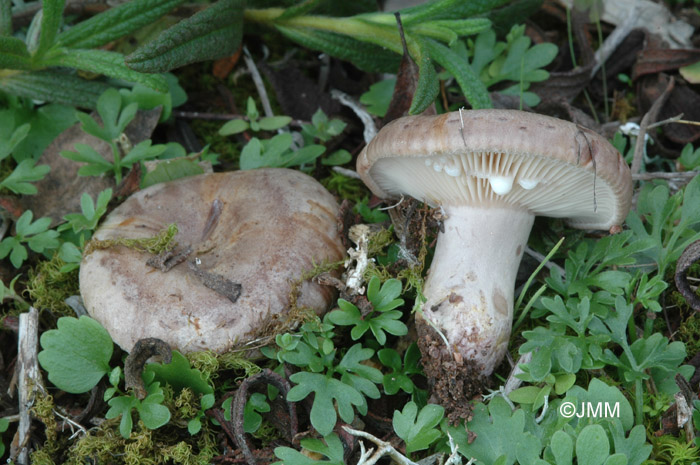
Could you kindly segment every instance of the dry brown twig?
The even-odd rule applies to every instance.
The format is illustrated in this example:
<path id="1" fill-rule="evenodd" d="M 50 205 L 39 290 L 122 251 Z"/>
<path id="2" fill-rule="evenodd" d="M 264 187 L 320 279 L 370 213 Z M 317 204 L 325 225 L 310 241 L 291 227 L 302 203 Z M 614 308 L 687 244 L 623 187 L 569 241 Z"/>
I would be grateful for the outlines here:
<path id="1" fill-rule="evenodd" d="M 633 175 L 637 174 L 640 172 L 642 165 L 646 143 L 645 138 L 649 126 L 656 122 L 656 119 L 660 110 L 668 98 L 675 85 L 675 80 L 671 77 L 667 86 L 663 93 L 658 97 L 649 110 L 642 119 L 636 141 L 633 160 L 631 167 L 631 171 Z"/>

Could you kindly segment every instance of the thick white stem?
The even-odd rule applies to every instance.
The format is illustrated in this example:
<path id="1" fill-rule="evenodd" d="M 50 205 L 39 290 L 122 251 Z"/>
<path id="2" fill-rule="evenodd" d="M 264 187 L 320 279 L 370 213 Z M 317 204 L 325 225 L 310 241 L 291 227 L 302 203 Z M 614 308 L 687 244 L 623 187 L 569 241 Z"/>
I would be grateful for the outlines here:
<path id="1" fill-rule="evenodd" d="M 521 258 L 525 249 L 534 218 L 529 212 L 507 207 L 445 207 L 447 218 L 444 224 L 445 232 L 439 235 L 432 264 L 424 288 L 424 294 L 427 299 L 422 312 L 447 339 L 450 345 L 449 350 L 466 360 L 474 361 L 482 375 L 489 375 L 502 359 L 507 348 L 512 325 L 515 279 Z"/>

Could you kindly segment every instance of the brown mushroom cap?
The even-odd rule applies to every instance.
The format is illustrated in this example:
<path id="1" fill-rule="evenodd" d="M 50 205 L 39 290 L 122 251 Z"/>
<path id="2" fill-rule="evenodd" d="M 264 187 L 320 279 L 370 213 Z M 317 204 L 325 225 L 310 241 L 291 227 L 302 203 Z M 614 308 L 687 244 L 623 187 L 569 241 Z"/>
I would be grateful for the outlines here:
<path id="1" fill-rule="evenodd" d="M 506 205 L 523 207 L 535 215 L 566 218 L 572 226 L 580 228 L 607 229 L 624 221 L 630 206 L 632 187 L 630 171 L 617 150 L 605 139 L 592 131 L 572 123 L 546 116 L 514 110 L 471 110 L 432 116 L 412 116 L 398 119 L 383 128 L 358 157 L 357 170 L 372 192 L 383 199 L 406 194 L 432 205 Z"/>
<path id="2" fill-rule="evenodd" d="M 156 337 L 185 352 L 209 349 L 220 353 L 258 337 L 266 324 L 288 310 L 291 282 L 324 261 L 340 261 L 345 254 L 336 226 L 337 204 L 333 196 L 311 177 L 297 171 L 282 169 L 261 170 L 206 174 L 152 186 L 133 195 L 111 213 L 95 234 L 95 239 L 138 238 L 151 237 L 174 222 L 179 232 L 175 238 L 181 250 L 189 245 L 192 251 L 183 262 L 164 272 L 146 264 L 151 255 L 121 246 L 95 251 L 84 257 L 80 271 L 81 294 L 89 314 L 103 325 L 122 348 L 129 351 L 138 339 Z M 310 307 L 319 313 L 328 308 L 332 294 L 330 289 L 304 281 L 297 304 Z M 240 295 L 236 297 L 236 284 L 240 284 Z"/>

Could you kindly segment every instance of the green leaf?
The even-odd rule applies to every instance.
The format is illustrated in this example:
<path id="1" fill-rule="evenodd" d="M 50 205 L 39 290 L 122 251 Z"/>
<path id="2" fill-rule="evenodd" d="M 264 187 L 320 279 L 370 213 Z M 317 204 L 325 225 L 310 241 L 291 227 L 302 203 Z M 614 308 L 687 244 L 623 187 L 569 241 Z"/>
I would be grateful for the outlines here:
<path id="1" fill-rule="evenodd" d="M 242 119 L 234 119 L 227 122 L 219 129 L 218 133 L 224 136 L 236 134 L 246 131 L 249 127 L 249 123 Z"/>
<path id="2" fill-rule="evenodd" d="M 119 38 L 126 36 L 152 23 L 180 4 L 185 0 L 140 0 L 122 4 L 109 9 L 86 20 L 80 22 L 58 36 L 57 41 L 59 45 L 66 47 L 89 49 L 99 47 Z"/>
<path id="3" fill-rule="evenodd" d="M 61 156 L 70 160 L 86 163 L 100 165 L 110 169 L 112 165 L 106 160 L 94 149 L 92 147 L 85 144 L 78 143 L 75 147 L 76 151 L 71 151 L 65 150 L 60 152 Z"/>
<path id="4" fill-rule="evenodd" d="M 54 45 L 62 19 L 63 10 L 65 5 L 65 0 L 42 0 L 42 10 L 40 36 L 38 47 L 34 55 L 35 60 L 39 59 Z"/>
<path id="5" fill-rule="evenodd" d="M 173 180 L 204 173 L 204 169 L 194 161 L 184 158 L 159 161 L 154 170 L 147 173 L 144 177 L 141 188 L 145 188 L 152 185 Z"/>
<path id="6" fill-rule="evenodd" d="M 52 141 L 63 131 L 75 123 L 75 108 L 66 105 L 52 104 L 48 104 L 38 108 L 28 109 L 21 111 L 14 110 L 16 117 L 21 121 L 31 126 L 26 137 L 15 146 L 12 152 L 12 156 L 18 163 L 29 158 L 37 160 Z"/>
<path id="7" fill-rule="evenodd" d="M 12 4 L 11 0 L 0 0 L 0 36 L 10 36 L 12 33 Z M 4 431 L 1 426 L 3 421 L 4 420 L 0 419 L 0 432 Z M 1 440 L 0 442 L 0 448 L 4 447 L 3 446 Z M 0 451 L 0 456 L 3 456 L 3 451 Z"/>
<path id="8" fill-rule="evenodd" d="M 22 161 L 0 184 L 0 186 L 4 187 L 18 194 L 33 195 L 37 193 L 37 188 L 29 183 L 41 180 L 50 170 L 49 165 L 43 165 L 35 166 L 35 161 L 27 159 Z"/>
<path id="9" fill-rule="evenodd" d="M 610 452 L 609 447 L 609 440 L 602 426 L 596 424 L 584 427 L 579 434 L 576 441 L 576 452 L 577 464 L 582 465 L 603 465 Z"/>
<path id="10" fill-rule="evenodd" d="M 406 444 L 406 452 L 409 453 L 426 449 L 434 442 L 442 436 L 441 432 L 435 428 L 440 422 L 444 415 L 444 408 L 435 404 L 429 404 L 423 407 L 419 413 L 416 404 L 411 401 L 406 404 L 402 412 L 395 411 L 393 418 L 393 426 L 396 433 Z"/>
<path id="11" fill-rule="evenodd" d="M 365 105 L 368 112 L 376 116 L 383 117 L 386 113 L 390 104 L 396 82 L 396 78 L 390 78 L 372 84 L 367 92 L 363 93 L 360 97 L 360 102 Z"/>
<path id="12" fill-rule="evenodd" d="M 121 161 L 122 166 L 128 167 L 139 161 L 149 160 L 154 158 L 161 154 L 166 148 L 164 144 L 151 145 L 152 142 L 149 138 L 135 145 Z"/>
<path id="13" fill-rule="evenodd" d="M 143 84 L 153 89 L 163 92 L 167 92 L 168 88 L 167 84 L 162 76 L 155 74 L 146 74 L 134 70 L 127 67 L 124 62 L 124 56 L 119 53 L 102 50 L 65 49 L 64 53 L 55 55 L 44 61 L 47 66 L 62 66 L 104 75 L 110 77 Z"/>
<path id="14" fill-rule="evenodd" d="M 14 37 L 2 36 L 0 39 L 0 68 L 13 69 L 21 69 L 26 70 L 31 69 L 32 65 L 31 58 L 24 41 Z"/>
<path id="15" fill-rule="evenodd" d="M 165 406 L 159 403 L 147 402 L 149 398 L 147 398 L 136 407 L 140 418 L 148 429 L 156 429 L 166 424 L 170 421 L 171 415 L 169 409 Z"/>
<path id="16" fill-rule="evenodd" d="M 472 420 L 467 423 L 467 428 L 451 426 L 447 428 L 459 448 L 459 453 L 466 457 L 474 458 L 480 462 L 488 464 L 501 463 L 505 465 L 511 465 L 516 461 L 517 444 L 526 442 L 536 445 L 535 449 L 541 449 L 541 445 L 530 439 L 531 433 L 525 431 L 525 410 L 519 409 L 513 412 L 504 399 L 496 396 L 487 406 L 483 404 L 475 404 Z M 468 431 L 476 434 L 476 438 L 470 437 Z"/>
<path id="17" fill-rule="evenodd" d="M 103 376 L 111 371 L 109 364 L 113 349 L 113 343 L 107 331 L 97 321 L 85 316 L 78 319 L 70 317 L 59 318 L 56 330 L 50 330 L 43 333 L 40 340 L 43 349 L 38 355 L 38 359 L 43 368 L 48 372 L 48 379 L 60 389 L 70 393 L 81 393 L 86 392 L 96 385 Z"/>
<path id="18" fill-rule="evenodd" d="M 260 129 L 270 131 L 279 129 L 289 124 L 292 120 L 292 118 L 288 116 L 275 116 L 271 117 L 264 117 L 259 120 Z"/>
<path id="19" fill-rule="evenodd" d="M 426 39 L 423 43 L 431 58 L 442 66 L 454 76 L 468 101 L 474 109 L 492 108 L 491 100 L 486 87 L 465 61 L 453 51 L 444 45 L 431 39 Z"/>
<path id="20" fill-rule="evenodd" d="M 625 434 L 622 422 L 618 419 L 613 419 L 610 428 L 614 446 L 614 452 L 624 454 L 627 458 L 627 465 L 640 465 L 650 456 L 652 449 L 652 445 L 647 443 L 645 430 L 643 425 L 637 425 L 631 429 L 627 438 L 625 438 Z"/>
<path id="21" fill-rule="evenodd" d="M 270 405 L 267 403 L 265 395 L 260 393 L 253 393 L 248 400 L 244 408 L 244 417 L 243 428 L 246 433 L 253 433 L 257 431 L 262 423 L 262 416 L 258 412 L 270 412 Z"/>
<path id="22" fill-rule="evenodd" d="M 310 416 L 312 426 L 321 434 L 325 436 L 331 432 L 337 421 L 337 417 L 334 402 L 336 402 L 340 416 L 346 423 L 352 423 L 354 416 L 352 405 L 359 406 L 364 403 L 364 397 L 354 388 L 338 380 L 319 373 L 299 372 L 290 376 L 290 380 L 297 384 L 287 393 L 287 401 L 296 402 L 303 399 L 313 392 L 315 394 Z"/>
<path id="23" fill-rule="evenodd" d="M 85 108 L 94 108 L 100 94 L 110 86 L 100 81 L 90 81 L 82 79 L 70 73 L 56 70 L 43 70 L 45 71 L 27 72 L 5 75 L 0 77 L 0 89 L 8 93 L 26 98 L 75 106 Z"/>
<path id="24" fill-rule="evenodd" d="M 353 159 L 352 155 L 346 149 L 337 150 L 330 155 L 325 157 L 321 160 L 322 165 L 327 166 L 337 166 L 342 165 L 348 163 Z"/>
<path id="25" fill-rule="evenodd" d="M 538 395 L 541 390 L 541 388 L 537 386 L 526 386 L 517 389 L 511 392 L 508 396 L 510 400 L 517 403 L 530 404 L 534 404 L 535 401 Z"/>
<path id="26" fill-rule="evenodd" d="M 560 430 L 555 432 L 552 436 L 550 444 L 551 450 L 554 457 L 556 465 L 572 465 L 574 445 L 573 440 L 570 435 Z"/>
<path id="27" fill-rule="evenodd" d="M 349 37 L 328 32 L 298 27 L 284 26 L 277 24 L 276 28 L 289 39 L 305 47 L 316 50 L 352 63 L 360 69 L 369 72 L 396 72 L 400 62 L 400 56 L 376 45 L 353 39 Z"/>
<path id="28" fill-rule="evenodd" d="M 161 382 L 169 384 L 173 389 L 175 393 L 179 393 L 183 388 L 190 388 L 194 393 L 204 395 L 213 393 L 213 389 L 209 382 L 205 379 L 201 371 L 191 368 L 189 361 L 179 351 L 172 351 L 172 359 L 170 364 L 160 364 L 152 363 L 147 365 L 144 371 L 154 373 L 154 379 Z"/>
<path id="29" fill-rule="evenodd" d="M 131 409 L 135 407 L 139 400 L 132 396 L 118 396 L 109 400 L 108 404 L 111 408 L 105 413 L 105 418 L 108 419 L 116 418 L 120 416 L 122 417 L 119 430 L 122 437 L 126 439 L 130 437 L 133 425 L 133 421 L 131 415 Z"/>
<path id="30" fill-rule="evenodd" d="M 240 0 L 220 0 L 206 9 L 184 20 L 162 33 L 158 38 L 142 47 L 127 57 L 126 61 L 130 68 L 143 72 L 163 72 L 195 62 L 216 59 L 231 55 L 237 50 L 241 42 L 243 25 L 243 8 L 244 2 Z"/>
<path id="31" fill-rule="evenodd" d="M 439 80 L 433 64 L 429 57 L 428 53 L 424 51 L 419 64 L 419 78 L 409 111 L 410 115 L 419 114 L 431 105 L 435 100 L 439 92 Z"/>

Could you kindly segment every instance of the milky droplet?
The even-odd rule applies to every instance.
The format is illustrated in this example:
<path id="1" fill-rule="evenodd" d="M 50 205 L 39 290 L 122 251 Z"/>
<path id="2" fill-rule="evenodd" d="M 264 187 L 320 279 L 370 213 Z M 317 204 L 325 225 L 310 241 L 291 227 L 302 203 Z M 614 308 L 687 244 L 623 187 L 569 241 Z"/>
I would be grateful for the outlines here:
<path id="1" fill-rule="evenodd" d="M 522 188 L 526 190 L 530 190 L 537 186 L 538 184 L 538 180 L 521 179 L 517 182 Z"/>
<path id="2" fill-rule="evenodd" d="M 513 182 L 513 178 L 501 176 L 494 176 L 489 178 L 489 182 L 492 189 L 497 195 L 504 195 L 510 192 L 512 188 Z"/>

